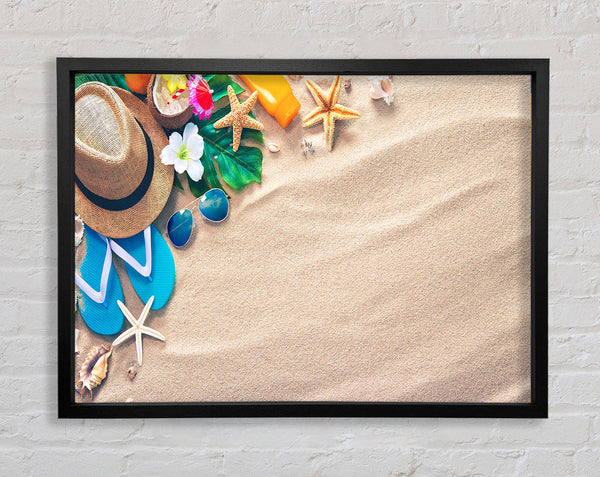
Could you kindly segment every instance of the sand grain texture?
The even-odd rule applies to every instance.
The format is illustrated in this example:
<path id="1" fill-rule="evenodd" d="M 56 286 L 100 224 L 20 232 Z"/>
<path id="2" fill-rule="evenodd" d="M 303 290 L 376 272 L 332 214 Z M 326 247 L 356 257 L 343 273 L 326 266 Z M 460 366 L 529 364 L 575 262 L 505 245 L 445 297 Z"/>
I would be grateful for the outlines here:
<path id="1" fill-rule="evenodd" d="M 530 398 L 530 273 L 530 156 L 531 140 L 529 76 L 394 77 L 395 101 L 392 106 L 369 99 L 367 78 L 354 76 L 351 91 L 341 90 L 340 103 L 361 112 L 361 119 L 337 122 L 333 152 L 327 152 L 321 125 L 303 130 L 300 119 L 316 105 L 302 81 L 290 81 L 303 109 L 284 131 L 257 103 L 253 111 L 264 126 L 265 145 L 273 141 L 282 147 L 276 155 L 263 148 L 263 182 L 232 193 L 230 218 L 219 226 L 206 225 L 195 211 L 196 226 L 191 243 L 185 249 L 173 249 L 176 266 L 176 286 L 168 306 L 150 315 L 146 323 L 167 336 L 166 344 L 144 337 L 144 363 L 133 382 L 127 376 L 128 362 L 136 360 L 134 339 L 114 349 L 105 383 L 95 391 L 94 402 L 211 401 L 283 400 L 497 402 L 528 402 Z M 77 369 L 91 346 L 111 341 L 91 333 L 77 314 L 76 325 L 81 331 Z M 176 189 L 155 225 L 164 232 L 167 217 L 194 198 Z M 131 312 L 138 315 L 144 307 L 130 285 L 120 259 L 115 260 Z M 314 141 L 315 154 L 305 158 L 299 148 L 302 136 Z M 317 83 L 327 89 L 332 78 L 316 77 Z"/>

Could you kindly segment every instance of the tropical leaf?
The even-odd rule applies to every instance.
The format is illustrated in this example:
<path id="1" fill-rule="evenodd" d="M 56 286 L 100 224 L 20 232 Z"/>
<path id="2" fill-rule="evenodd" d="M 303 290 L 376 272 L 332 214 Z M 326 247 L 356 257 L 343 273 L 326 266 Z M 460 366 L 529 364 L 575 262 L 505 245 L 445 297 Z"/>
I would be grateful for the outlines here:
<path id="1" fill-rule="evenodd" d="M 203 176 L 199 181 L 194 181 L 186 174 L 190 190 L 195 197 L 199 197 L 207 192 L 211 187 Z"/>
<path id="2" fill-rule="evenodd" d="M 232 80 L 229 75 L 222 74 L 220 75 L 203 75 L 203 78 L 206 80 L 213 92 L 212 94 L 213 102 L 216 102 L 220 99 L 228 95 L 227 90 L 227 86 L 231 85 L 234 90 L 236 95 L 244 91 L 244 88 Z"/>
<path id="3" fill-rule="evenodd" d="M 174 173 L 174 178 L 173 185 L 174 187 L 178 187 L 179 189 L 183 190 L 183 187 L 180 181 L 179 176 L 177 172 Z"/>
<path id="4" fill-rule="evenodd" d="M 114 86 L 130 91 L 128 87 L 123 74 L 89 74 L 76 74 L 74 84 L 75 82 L 75 88 L 79 87 L 82 84 L 92 81 L 97 81 L 108 85 L 109 86 Z"/>
<path id="5" fill-rule="evenodd" d="M 262 168 L 262 151 L 256 147 L 240 146 L 238 151 L 234 152 L 231 145 L 232 139 L 232 127 L 218 129 L 214 129 L 214 123 L 230 112 L 229 106 L 214 112 L 209 120 L 200 120 L 195 116 L 191 119 L 199 127 L 199 134 L 204 138 L 204 153 L 201 159 L 204 169 L 204 178 L 210 187 L 217 187 L 223 189 L 219 179 L 219 173 L 225 182 L 234 189 L 239 190 L 252 182 L 260 183 Z M 259 143 L 263 144 L 263 137 L 261 132 L 247 129 L 242 132 L 242 139 L 253 140 Z M 218 173 L 216 168 L 215 161 L 219 168 Z"/>
<path id="6" fill-rule="evenodd" d="M 242 133 L 242 139 L 245 139 L 254 141 L 264 146 L 264 142 L 263 135 L 261 131 L 261 130 L 248 129 L 244 129 Z M 252 112 L 248 114 L 254 119 L 256 119 Z M 230 109 L 229 106 L 228 109 Z"/>
<path id="7" fill-rule="evenodd" d="M 210 146 L 208 141 L 206 137 L 204 137 L 204 151 L 202 156 L 200 159 L 204 167 L 204 173 L 202 179 L 206 181 L 211 188 L 219 188 L 224 190 L 224 188 L 220 181 L 219 175 L 214 162 L 215 156 L 209 148 Z"/>

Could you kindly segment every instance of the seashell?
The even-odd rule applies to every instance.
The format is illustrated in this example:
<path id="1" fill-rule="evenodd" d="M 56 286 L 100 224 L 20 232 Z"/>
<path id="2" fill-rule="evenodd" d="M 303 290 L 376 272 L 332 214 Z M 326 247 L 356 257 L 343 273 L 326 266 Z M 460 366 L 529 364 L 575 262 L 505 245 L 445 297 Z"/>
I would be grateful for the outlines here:
<path id="1" fill-rule="evenodd" d="M 82 241 L 84 233 L 85 227 L 84 223 L 80 216 L 76 214 L 75 219 L 75 245 L 76 247 L 80 245 Z"/>
<path id="2" fill-rule="evenodd" d="M 83 399 L 85 390 L 87 388 L 92 399 L 92 390 L 99 385 L 106 376 L 108 371 L 108 360 L 112 352 L 112 347 L 103 345 L 99 347 L 93 347 L 81 367 L 79 374 L 80 380 L 76 383 L 76 387 L 79 391 Z"/>
<path id="3" fill-rule="evenodd" d="M 137 374 L 137 368 L 134 362 L 130 362 L 129 365 L 127 372 L 130 379 L 133 380 Z"/>
<path id="4" fill-rule="evenodd" d="M 75 353 L 78 354 L 79 354 L 79 349 L 78 351 L 77 343 L 79 335 L 79 329 L 75 329 L 74 343 Z"/>
<path id="5" fill-rule="evenodd" d="M 134 402 L 133 398 L 129 397 L 130 398 L 127 398 L 125 402 L 128 403 Z"/>
<path id="6" fill-rule="evenodd" d="M 371 76 L 368 78 L 369 84 L 369 94 L 372 100 L 383 99 L 389 107 L 394 100 L 393 91 L 393 84 L 390 76 Z"/>
<path id="7" fill-rule="evenodd" d="M 351 87 L 351 79 L 349 78 L 345 80 L 343 85 L 345 89 L 350 89 Z"/>
<path id="8" fill-rule="evenodd" d="M 305 138 L 302 142 L 301 144 L 301 148 L 304 155 L 306 157 L 308 153 L 313 154 L 315 152 L 313 147 L 312 142 Z"/>
<path id="9" fill-rule="evenodd" d="M 278 144 L 274 143 L 271 143 L 267 145 L 268 149 L 271 153 L 276 153 L 280 151 L 280 147 Z"/>
<path id="10" fill-rule="evenodd" d="M 167 83 L 161 75 L 159 74 L 151 76 L 147 89 L 147 100 L 150 111 L 155 120 L 162 126 L 168 129 L 178 129 L 182 127 L 189 121 L 193 114 L 193 109 L 189 102 L 189 91 L 185 91 L 178 96 L 175 100 L 171 101 L 172 96 L 167 87 Z"/>

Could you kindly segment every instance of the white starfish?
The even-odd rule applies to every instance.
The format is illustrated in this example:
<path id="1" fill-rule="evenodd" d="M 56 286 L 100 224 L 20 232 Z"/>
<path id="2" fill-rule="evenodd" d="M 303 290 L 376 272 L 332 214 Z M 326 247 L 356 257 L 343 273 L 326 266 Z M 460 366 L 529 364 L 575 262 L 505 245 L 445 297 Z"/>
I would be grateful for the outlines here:
<path id="1" fill-rule="evenodd" d="M 132 336 L 135 336 L 136 340 L 136 345 L 138 364 L 142 366 L 142 334 L 146 334 L 165 342 L 165 337 L 159 332 L 144 325 L 144 323 L 154 299 L 153 295 L 146 304 L 138 320 L 135 319 L 131 313 L 121 301 L 117 300 L 117 303 L 127 319 L 132 324 L 132 328 L 130 328 L 121 334 L 112 344 L 113 347 L 120 344 Z"/>

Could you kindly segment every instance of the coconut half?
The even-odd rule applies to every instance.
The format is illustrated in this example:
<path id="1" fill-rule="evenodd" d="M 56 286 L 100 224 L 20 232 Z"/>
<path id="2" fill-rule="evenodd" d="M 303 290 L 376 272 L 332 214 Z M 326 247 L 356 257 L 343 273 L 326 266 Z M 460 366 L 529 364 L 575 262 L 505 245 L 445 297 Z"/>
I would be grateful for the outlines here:
<path id="1" fill-rule="evenodd" d="M 193 109 L 189 103 L 189 91 L 187 90 L 180 94 L 176 99 L 172 99 L 172 96 L 167 88 L 167 84 L 160 74 L 151 76 L 147 90 L 147 101 L 151 113 L 158 123 L 164 127 L 170 129 L 178 129 L 184 126 L 190 119 L 193 113 Z"/>

